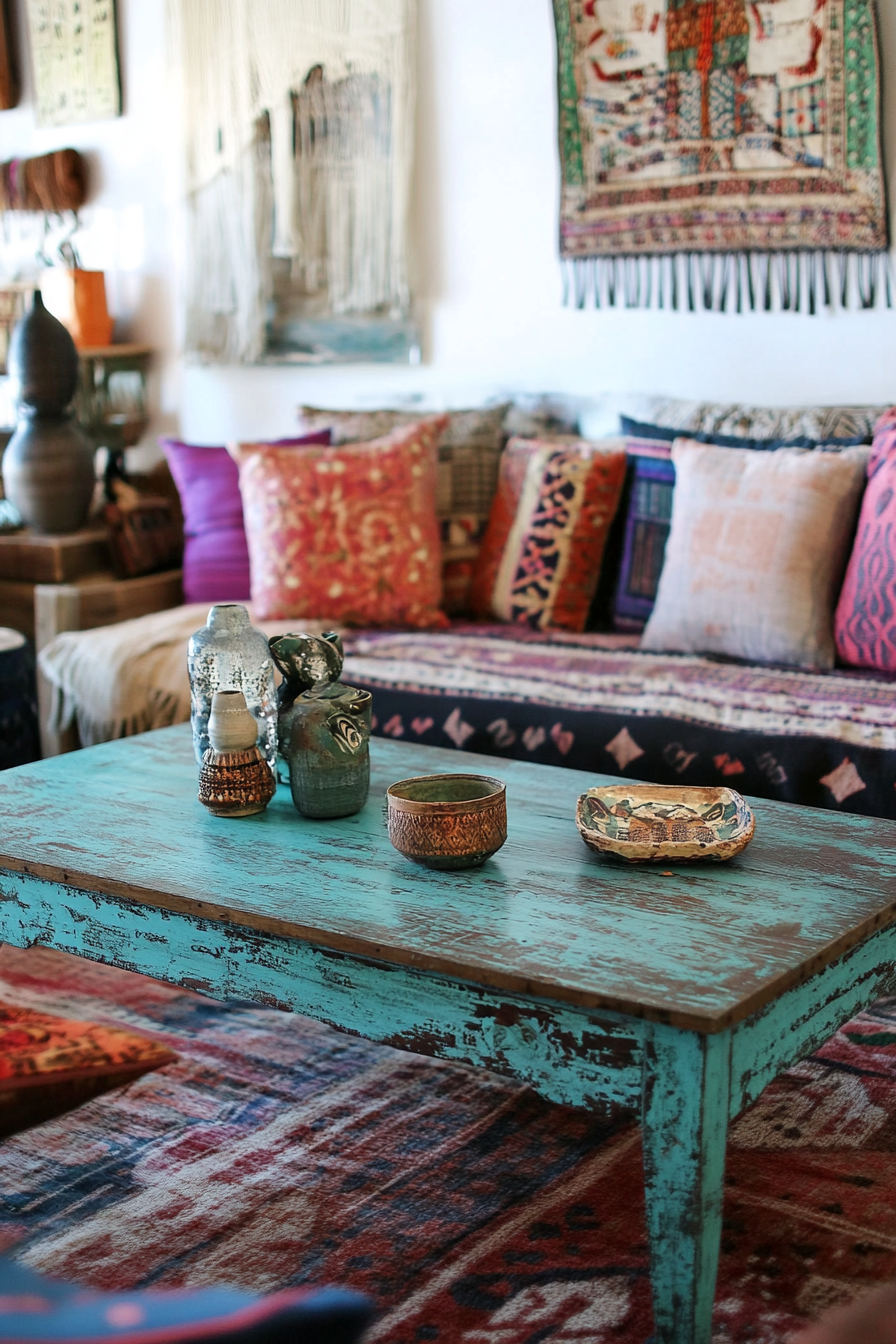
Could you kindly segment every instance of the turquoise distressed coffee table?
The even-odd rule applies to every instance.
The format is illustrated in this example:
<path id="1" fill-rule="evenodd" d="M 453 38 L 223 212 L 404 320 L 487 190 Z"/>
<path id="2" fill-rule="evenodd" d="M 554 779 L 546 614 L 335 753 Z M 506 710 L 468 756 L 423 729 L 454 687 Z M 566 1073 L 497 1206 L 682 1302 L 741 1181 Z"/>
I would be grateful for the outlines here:
<path id="1" fill-rule="evenodd" d="M 299 1011 L 390 1045 L 484 1066 L 525 1080 L 548 1099 L 578 1106 L 640 1109 L 657 1338 L 664 1344 L 707 1344 L 719 1253 L 726 1130 L 729 1121 L 782 1069 L 804 1056 L 854 1013 L 896 984 L 896 823 L 760 802 L 755 843 L 733 863 L 662 870 L 621 867 L 588 852 L 573 826 L 575 799 L 596 778 L 577 772 L 382 741 L 372 743 L 373 783 L 369 802 L 357 817 L 325 823 L 302 820 L 282 787 L 265 815 L 243 820 L 213 819 L 196 802 L 196 772 L 187 725 L 0 773 L 0 938 L 20 946 L 38 942 L 223 996 L 236 996 Z M 383 814 L 385 788 L 398 778 L 459 768 L 501 774 L 508 783 L 509 840 L 497 856 L 479 870 L 441 874 L 411 866 L 388 845 Z"/>

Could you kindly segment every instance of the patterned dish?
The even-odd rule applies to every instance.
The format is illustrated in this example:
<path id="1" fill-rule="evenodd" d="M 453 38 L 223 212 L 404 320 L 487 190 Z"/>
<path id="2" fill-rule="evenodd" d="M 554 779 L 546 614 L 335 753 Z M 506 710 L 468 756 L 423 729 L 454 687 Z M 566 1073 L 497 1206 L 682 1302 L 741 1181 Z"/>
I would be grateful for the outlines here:
<path id="1" fill-rule="evenodd" d="M 726 861 L 744 850 L 755 834 L 755 815 L 739 793 L 724 787 L 695 787 L 624 784 L 590 789 L 578 799 L 576 823 L 584 842 L 596 852 L 613 854 L 630 862 L 689 861 L 703 859 Z"/>

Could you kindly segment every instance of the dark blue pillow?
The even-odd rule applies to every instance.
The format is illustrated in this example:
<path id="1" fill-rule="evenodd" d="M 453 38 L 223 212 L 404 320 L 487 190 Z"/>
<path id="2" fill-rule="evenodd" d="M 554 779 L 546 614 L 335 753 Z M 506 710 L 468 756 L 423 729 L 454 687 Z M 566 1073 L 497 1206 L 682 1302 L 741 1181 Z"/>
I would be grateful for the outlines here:
<path id="1" fill-rule="evenodd" d="M 264 1295 L 218 1287 L 102 1293 L 45 1277 L 9 1257 L 0 1257 L 0 1344 L 107 1344 L 245 1344 L 356 1344 L 372 1319 L 372 1303 L 359 1293 L 335 1288 L 295 1288 Z"/>
<path id="2" fill-rule="evenodd" d="M 618 630 L 642 630 L 652 611 L 656 597 L 670 528 L 675 479 L 674 463 L 668 458 L 640 456 L 635 453 L 630 459 L 632 476 L 622 544 L 622 552 L 613 606 L 613 625 Z"/>
<path id="3" fill-rule="evenodd" d="M 812 440 L 804 436 L 787 440 L 771 439 L 756 439 L 671 428 L 638 421 L 625 415 L 620 415 L 620 426 L 622 435 L 670 442 L 682 437 L 718 446 L 742 448 L 758 451 L 769 451 L 784 447 L 813 449 L 822 446 L 842 448 L 862 445 L 870 441 L 866 436 L 827 440 L 822 442 Z"/>

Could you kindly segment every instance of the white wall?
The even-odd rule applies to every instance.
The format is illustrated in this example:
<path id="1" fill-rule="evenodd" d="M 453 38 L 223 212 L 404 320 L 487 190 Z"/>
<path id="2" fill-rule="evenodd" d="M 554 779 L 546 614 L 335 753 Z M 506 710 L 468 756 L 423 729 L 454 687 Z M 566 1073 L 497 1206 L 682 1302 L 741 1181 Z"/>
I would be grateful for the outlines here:
<path id="1" fill-rule="evenodd" d="M 166 84 L 165 0 L 118 0 L 126 116 L 114 121 L 52 131 L 35 130 L 28 89 L 23 107 L 0 115 L 0 158 L 35 153 L 70 144 L 92 155 L 98 182 L 79 237 L 83 263 L 107 270 L 118 339 L 147 339 L 159 350 L 152 431 L 175 427 L 197 441 L 287 433 L 293 426 L 296 402 L 367 403 L 420 394 L 454 403 L 502 389 L 562 391 L 590 396 L 631 391 L 772 403 L 896 400 L 896 311 L 814 316 L 763 313 L 744 315 L 565 310 L 556 243 L 559 168 L 555 143 L 554 49 L 550 0 L 421 0 L 417 178 L 414 221 L 416 288 L 425 338 L 425 361 L 419 368 L 375 367 L 233 369 L 184 367 L 178 353 L 179 187 L 177 126 Z M 890 180 L 896 181 L 896 2 L 885 0 L 881 12 Z"/>

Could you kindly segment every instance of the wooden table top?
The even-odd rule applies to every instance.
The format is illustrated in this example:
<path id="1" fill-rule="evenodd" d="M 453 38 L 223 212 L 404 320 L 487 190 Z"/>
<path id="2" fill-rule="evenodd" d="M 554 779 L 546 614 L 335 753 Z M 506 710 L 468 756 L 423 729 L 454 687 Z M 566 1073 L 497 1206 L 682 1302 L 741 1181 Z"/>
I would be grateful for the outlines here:
<path id="1" fill-rule="evenodd" d="M 747 852 L 730 863 L 686 865 L 673 869 L 619 864 L 588 852 L 574 826 L 575 801 L 584 788 L 607 779 L 582 772 L 376 739 L 371 743 L 372 784 L 369 802 L 356 817 L 321 823 L 300 818 L 282 786 L 265 814 L 228 820 L 210 816 L 196 800 L 197 771 L 187 724 L 40 762 L 0 774 L 0 867 L 163 908 L 309 940 L 318 945 L 441 973 L 496 988 L 597 1008 L 603 1007 L 704 1032 L 716 1032 L 744 1018 L 896 918 L 896 822 L 756 801 L 757 835 Z M 451 874 L 410 864 L 389 845 L 384 822 L 384 789 L 401 777 L 455 770 L 497 774 L 508 784 L 509 839 L 504 848 L 481 868 Z M 15 882 L 0 880 L 0 899 L 15 897 Z"/>

